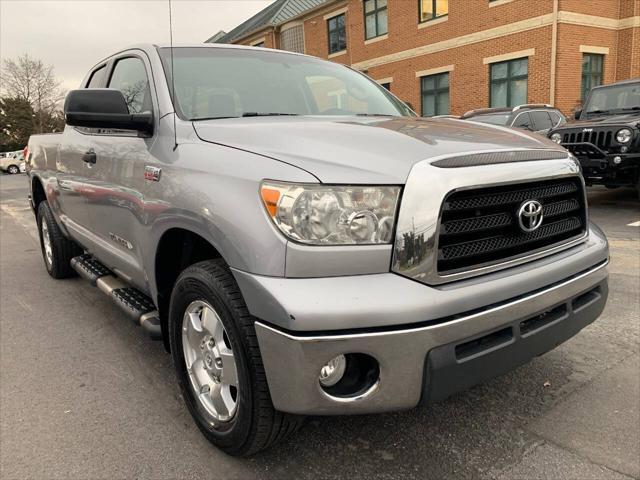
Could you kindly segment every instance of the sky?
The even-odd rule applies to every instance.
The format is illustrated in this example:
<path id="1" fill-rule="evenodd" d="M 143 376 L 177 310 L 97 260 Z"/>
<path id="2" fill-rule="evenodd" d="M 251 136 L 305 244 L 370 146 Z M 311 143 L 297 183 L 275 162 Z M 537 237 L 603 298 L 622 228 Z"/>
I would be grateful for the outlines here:
<path id="1" fill-rule="evenodd" d="M 168 0 L 0 0 L 0 59 L 15 58 L 26 53 L 54 66 L 56 75 L 63 83 L 64 89 L 73 89 L 78 87 L 88 70 L 101 59 L 127 46 L 138 43 L 169 43 Z M 174 43 L 201 43 L 222 29 L 227 32 L 269 4 L 274 0 L 172 0 Z"/>

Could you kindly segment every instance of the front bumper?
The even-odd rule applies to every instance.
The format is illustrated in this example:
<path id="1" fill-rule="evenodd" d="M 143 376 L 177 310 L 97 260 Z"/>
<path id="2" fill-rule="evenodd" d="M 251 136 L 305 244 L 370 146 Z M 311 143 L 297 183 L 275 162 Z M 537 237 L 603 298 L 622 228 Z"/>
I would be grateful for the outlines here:
<path id="1" fill-rule="evenodd" d="M 571 337 L 598 317 L 604 308 L 608 292 L 606 260 L 589 269 L 543 289 L 454 318 L 417 327 L 377 331 L 321 335 L 288 333 L 261 322 L 255 324 L 272 400 L 278 410 L 300 414 L 360 414 L 412 408 L 422 401 L 437 401 L 455 392 L 512 369 L 549 350 Z M 346 353 L 364 353 L 376 359 L 379 365 L 379 378 L 362 394 L 348 398 L 331 396 L 322 389 L 318 380 L 319 369 L 333 357 Z"/>
<path id="2" fill-rule="evenodd" d="M 640 153 L 607 153 L 590 144 L 561 144 L 573 153 L 579 161 L 582 169 L 583 176 L 587 185 L 598 184 L 603 184 L 617 186 L 625 186 L 629 185 L 634 186 L 638 180 L 640 165 Z"/>

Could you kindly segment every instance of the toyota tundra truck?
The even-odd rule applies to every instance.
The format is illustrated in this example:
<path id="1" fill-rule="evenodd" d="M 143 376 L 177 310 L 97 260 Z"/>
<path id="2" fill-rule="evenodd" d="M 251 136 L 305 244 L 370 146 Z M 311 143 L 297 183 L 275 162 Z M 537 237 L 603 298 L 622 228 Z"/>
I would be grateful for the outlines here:
<path id="1" fill-rule="evenodd" d="M 100 290 L 171 353 L 184 401 L 197 426 L 212 443 L 232 455 L 251 455 L 296 431 L 305 415 L 349 415 L 408 409 L 435 402 L 521 365 L 570 339 L 602 313 L 608 294 L 608 242 L 600 229 L 589 222 L 584 184 L 576 158 L 555 142 L 528 133 L 450 118 L 423 119 L 366 75 L 344 66 L 300 54 L 251 47 L 212 45 L 176 47 L 144 45 L 123 50 L 95 64 L 78 90 L 69 92 L 64 107 L 66 126 L 61 134 L 30 137 L 27 159 L 31 204 L 36 215 L 45 268 L 56 280 L 78 274 Z"/>

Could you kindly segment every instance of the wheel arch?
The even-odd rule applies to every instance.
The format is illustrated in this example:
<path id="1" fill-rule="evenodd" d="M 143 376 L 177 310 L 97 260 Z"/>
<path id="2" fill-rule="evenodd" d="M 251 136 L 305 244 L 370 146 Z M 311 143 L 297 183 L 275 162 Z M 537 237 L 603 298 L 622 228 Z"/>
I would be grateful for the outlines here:
<path id="1" fill-rule="evenodd" d="M 212 242 L 196 231 L 182 227 L 170 227 L 163 231 L 158 240 L 153 261 L 153 280 L 156 297 L 156 303 L 159 310 L 163 337 L 165 347 L 169 350 L 168 330 L 167 326 L 169 305 L 172 289 L 180 273 L 190 266 L 201 261 L 220 258 L 224 260 L 223 256 L 219 250 Z"/>
<path id="2" fill-rule="evenodd" d="M 47 200 L 45 189 L 42 181 L 39 177 L 34 175 L 31 180 L 31 194 L 32 204 L 35 212 L 37 212 L 38 206 L 41 202 Z"/>

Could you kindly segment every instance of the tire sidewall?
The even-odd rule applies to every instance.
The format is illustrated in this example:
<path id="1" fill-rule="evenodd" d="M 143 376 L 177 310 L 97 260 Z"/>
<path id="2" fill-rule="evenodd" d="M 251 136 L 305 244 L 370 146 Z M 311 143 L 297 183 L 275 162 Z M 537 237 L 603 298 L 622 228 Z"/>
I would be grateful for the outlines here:
<path id="1" fill-rule="evenodd" d="M 222 449 L 228 448 L 235 450 L 246 441 L 250 434 L 252 421 L 252 383 L 250 370 L 242 334 L 234 318 L 232 309 L 214 278 L 196 265 L 189 268 L 179 277 L 172 292 L 168 323 L 172 356 L 182 394 L 186 404 L 197 425 L 207 438 Z M 206 420 L 199 402 L 194 396 L 185 362 L 182 343 L 182 324 L 185 311 L 189 304 L 197 300 L 204 301 L 213 307 L 221 320 L 227 333 L 235 358 L 239 384 L 237 409 L 233 419 L 214 427 Z"/>
<path id="2" fill-rule="evenodd" d="M 50 221 L 50 214 L 47 203 L 43 201 L 39 204 L 37 212 L 37 223 L 42 255 L 46 270 L 50 275 L 54 275 L 54 267 L 56 260 L 56 250 L 53 245 L 52 234 L 53 236 L 53 228 L 57 226 L 52 225 Z M 42 222 L 46 222 L 52 244 L 52 257 L 51 264 L 47 261 L 42 230 Z"/>

